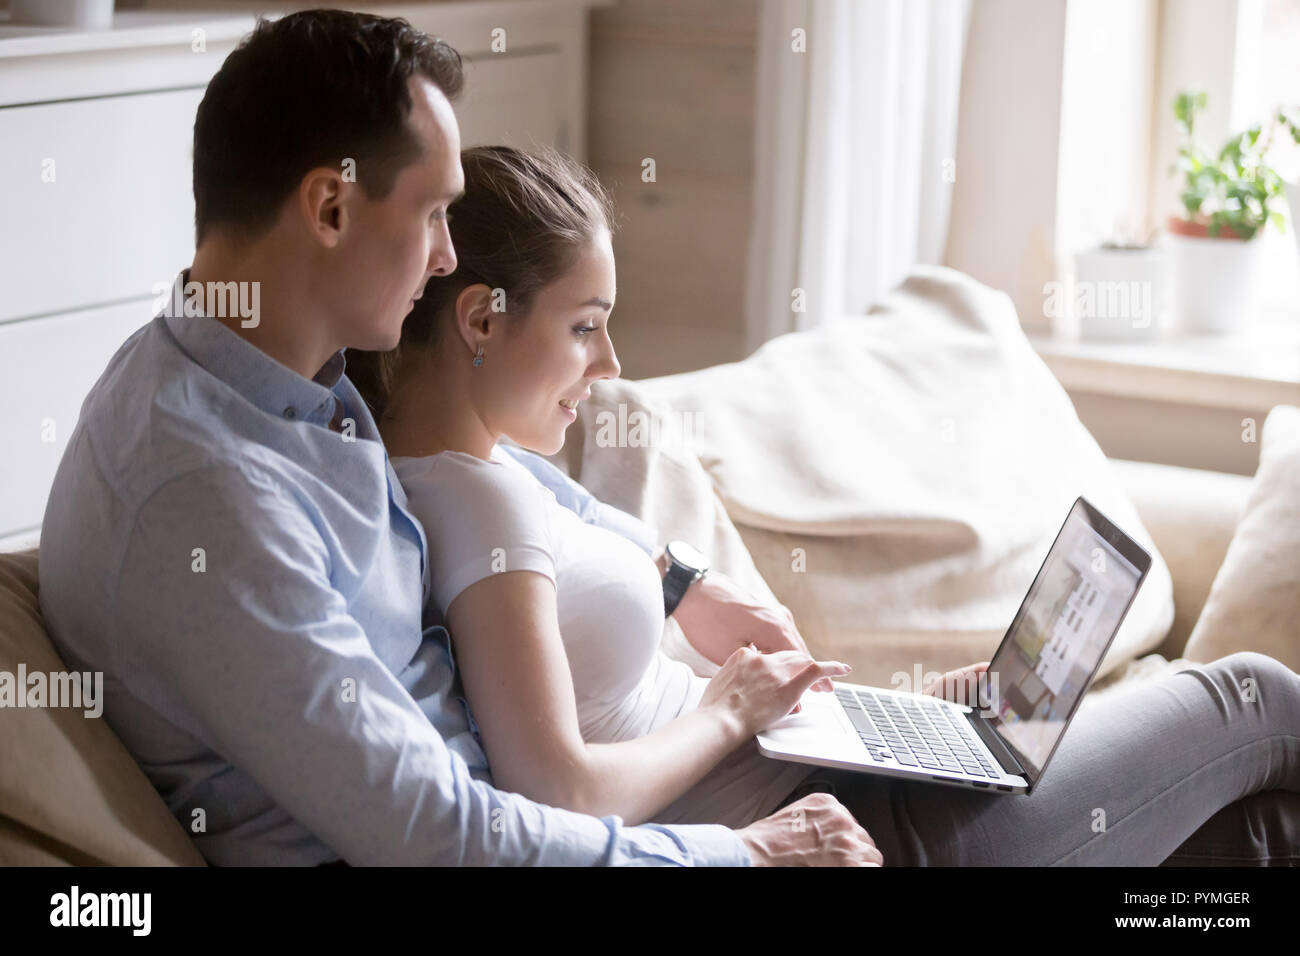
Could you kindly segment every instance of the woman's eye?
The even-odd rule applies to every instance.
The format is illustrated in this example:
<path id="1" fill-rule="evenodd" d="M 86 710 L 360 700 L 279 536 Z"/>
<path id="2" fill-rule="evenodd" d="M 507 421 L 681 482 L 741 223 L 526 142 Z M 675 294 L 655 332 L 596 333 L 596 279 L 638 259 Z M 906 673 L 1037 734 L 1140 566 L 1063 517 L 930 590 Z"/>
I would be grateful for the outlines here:
<path id="1" fill-rule="evenodd" d="M 596 330 L 597 327 L 587 326 L 579 326 L 575 328 L 575 332 L 581 336 Z"/>
<path id="2" fill-rule="evenodd" d="M 452 220 L 452 216 L 448 210 L 435 210 L 431 215 L 431 221 L 442 220 L 449 222 Z"/>

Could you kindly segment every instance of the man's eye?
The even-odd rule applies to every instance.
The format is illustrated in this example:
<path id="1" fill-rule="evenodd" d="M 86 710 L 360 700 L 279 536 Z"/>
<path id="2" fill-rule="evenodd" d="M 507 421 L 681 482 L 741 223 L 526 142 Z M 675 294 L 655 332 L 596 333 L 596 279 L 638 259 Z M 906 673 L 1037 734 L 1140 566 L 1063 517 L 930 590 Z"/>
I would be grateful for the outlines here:
<path id="1" fill-rule="evenodd" d="M 431 220 L 444 220 L 448 222 L 452 221 L 452 216 L 450 212 L 446 210 L 435 210 L 431 215 Z"/>

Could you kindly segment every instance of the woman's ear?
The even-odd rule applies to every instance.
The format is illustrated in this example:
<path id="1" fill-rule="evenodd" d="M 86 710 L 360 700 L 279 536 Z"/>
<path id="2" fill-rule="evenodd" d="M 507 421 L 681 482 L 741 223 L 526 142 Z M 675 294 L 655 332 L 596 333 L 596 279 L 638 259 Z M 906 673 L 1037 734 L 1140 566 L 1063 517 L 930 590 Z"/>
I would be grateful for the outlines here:
<path id="1" fill-rule="evenodd" d="M 457 334 L 472 355 L 477 354 L 480 346 L 487 347 L 492 337 L 500 326 L 501 313 L 492 310 L 493 292 L 486 284 L 478 283 L 467 286 L 458 293 L 455 303 Z"/>

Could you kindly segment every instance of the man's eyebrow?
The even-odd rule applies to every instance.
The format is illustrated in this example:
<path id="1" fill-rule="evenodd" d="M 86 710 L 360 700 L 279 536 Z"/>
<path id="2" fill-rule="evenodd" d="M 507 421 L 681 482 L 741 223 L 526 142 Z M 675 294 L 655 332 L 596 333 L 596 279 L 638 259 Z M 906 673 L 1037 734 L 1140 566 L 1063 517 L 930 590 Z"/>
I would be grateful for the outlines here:
<path id="1" fill-rule="evenodd" d="M 596 306 L 605 310 L 608 311 L 612 308 L 612 303 L 599 297 L 593 297 L 580 304 L 580 307 L 592 306 Z"/>
<path id="2" fill-rule="evenodd" d="M 436 198 L 439 201 L 445 201 L 449 203 L 453 203 L 464 197 L 465 193 L 465 189 L 463 188 L 456 192 L 449 194 L 443 194 Z"/>

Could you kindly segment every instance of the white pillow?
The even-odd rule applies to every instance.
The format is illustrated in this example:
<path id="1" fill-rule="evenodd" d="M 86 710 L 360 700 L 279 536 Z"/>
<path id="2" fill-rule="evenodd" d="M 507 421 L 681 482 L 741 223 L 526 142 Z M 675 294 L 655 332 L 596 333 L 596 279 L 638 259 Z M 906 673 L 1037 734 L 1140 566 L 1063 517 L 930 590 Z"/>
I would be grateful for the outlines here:
<path id="1" fill-rule="evenodd" d="M 1269 655 L 1300 672 L 1300 408 L 1282 405 L 1271 410 L 1261 431 L 1260 460 L 1247 503 L 1201 615 L 1188 640 L 1183 657 L 1200 662 L 1208 662 L 1241 650 L 1252 650 Z"/>

